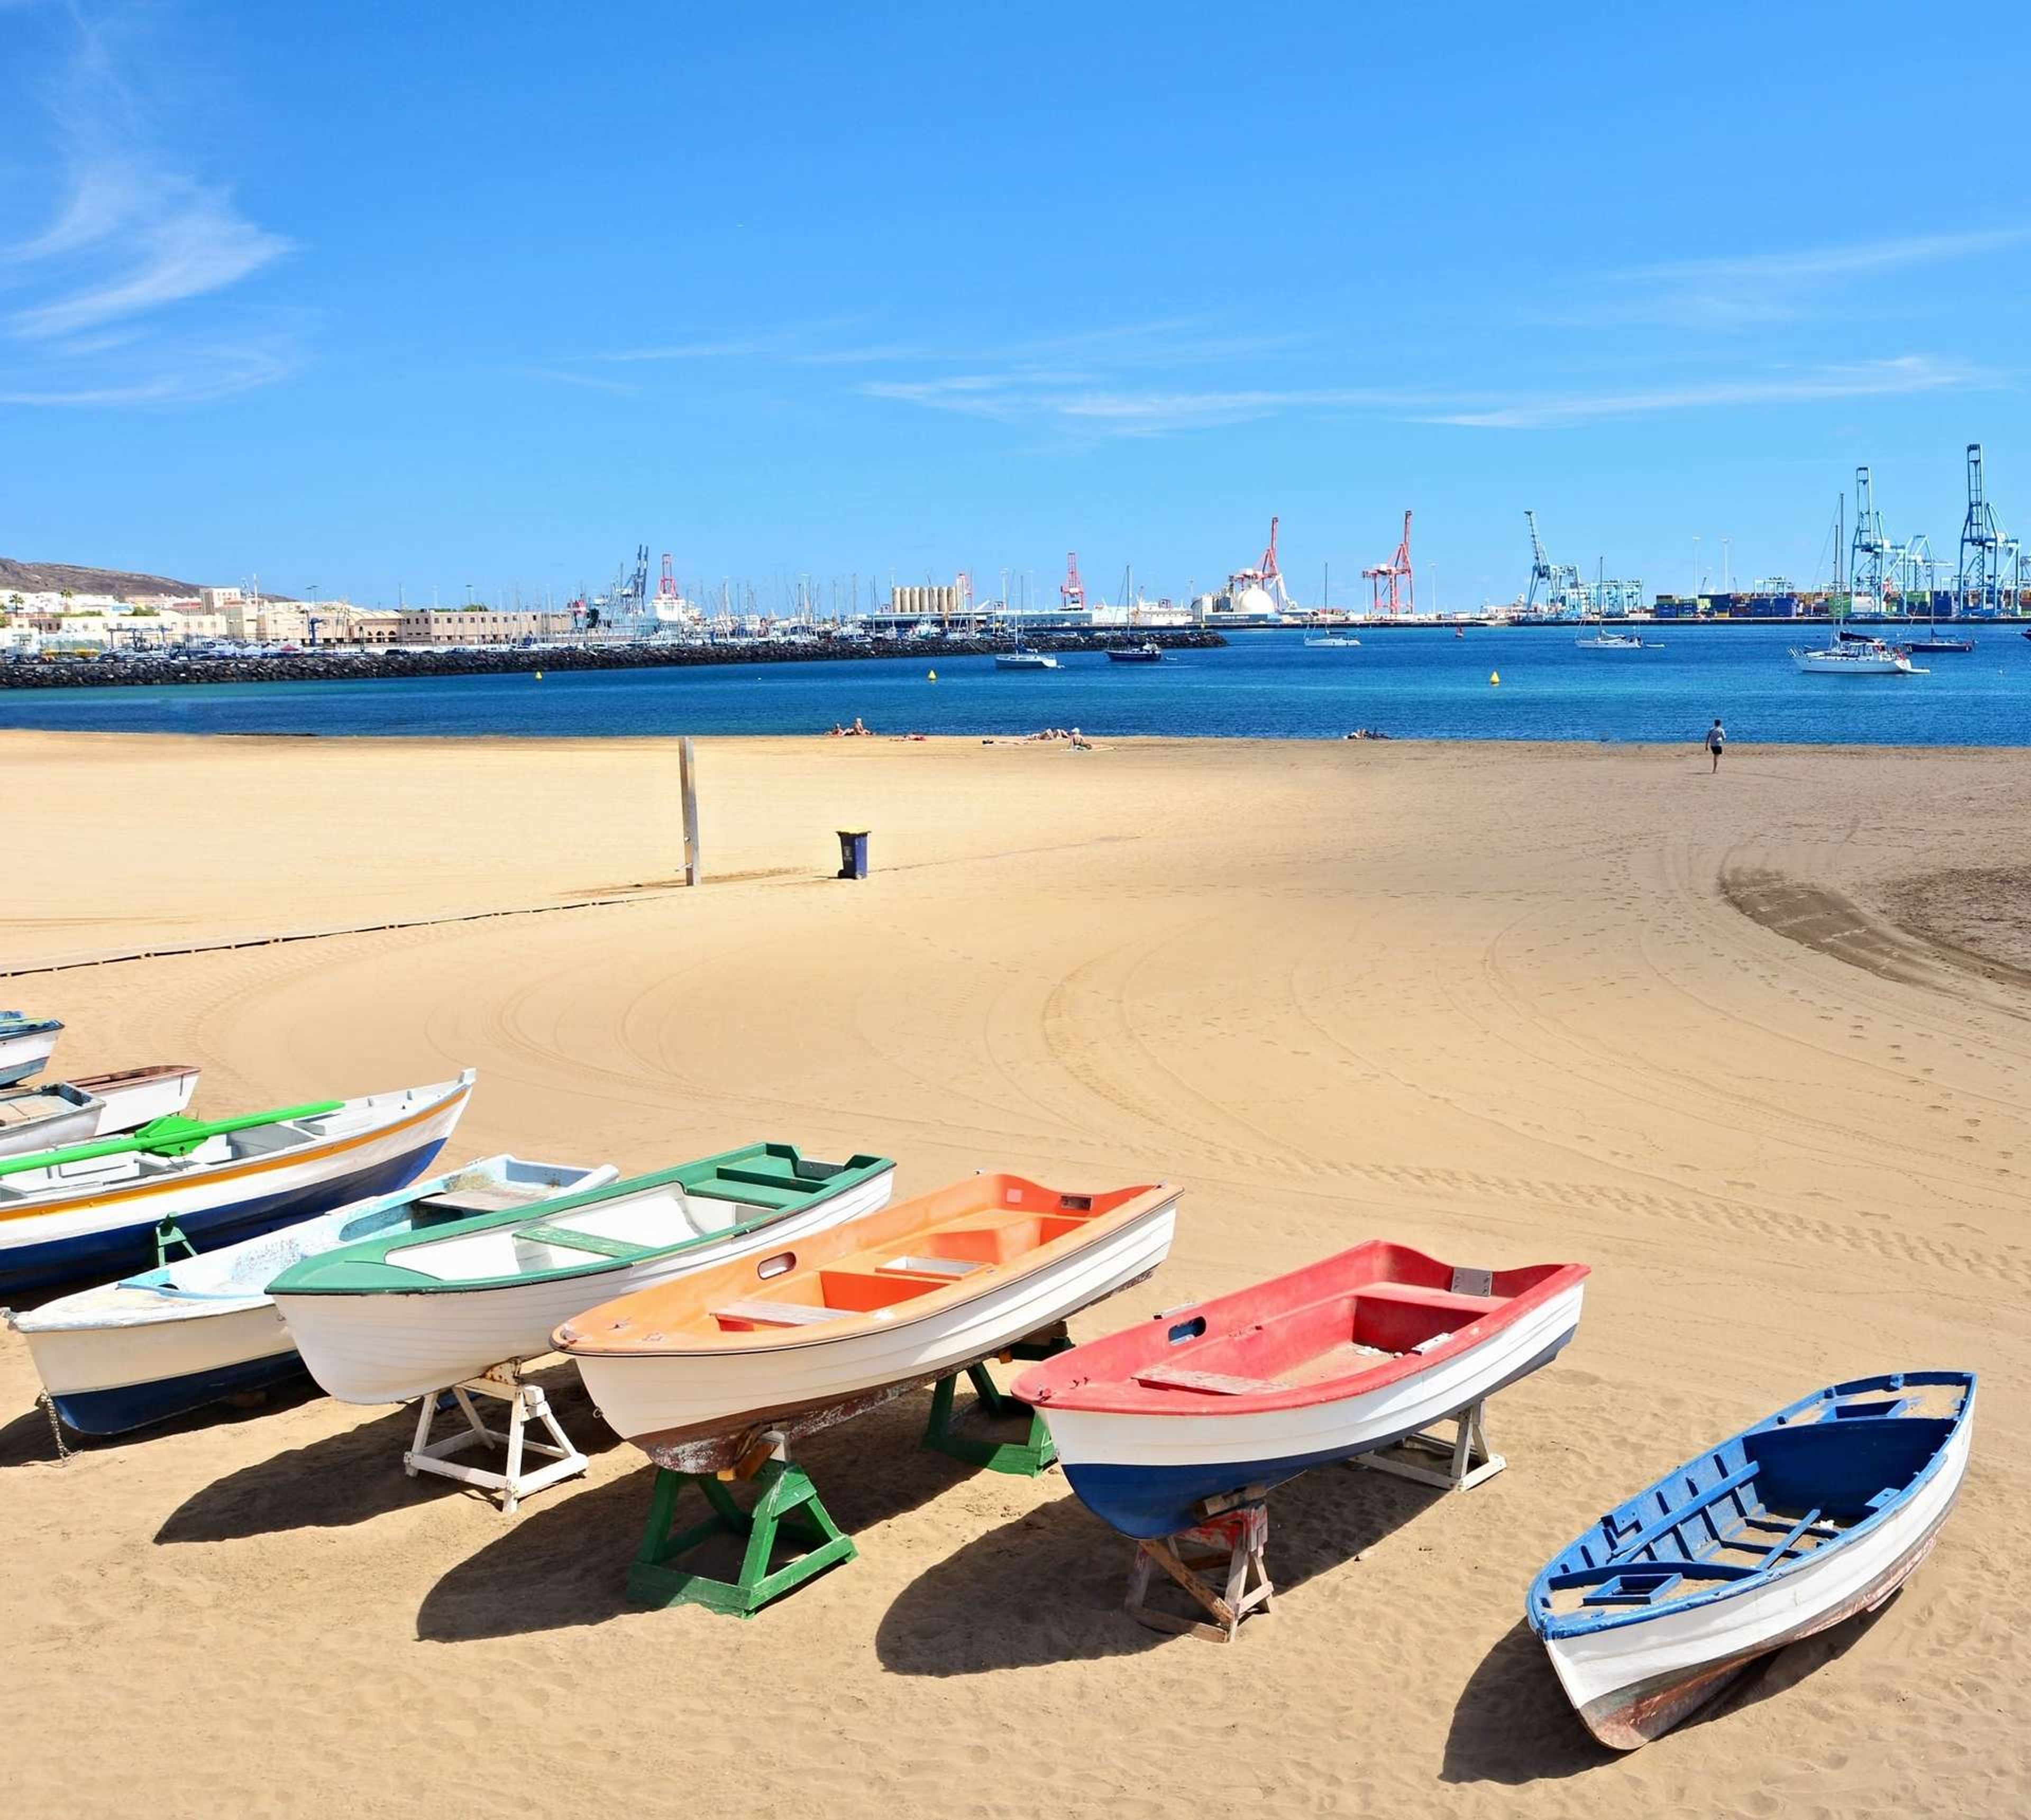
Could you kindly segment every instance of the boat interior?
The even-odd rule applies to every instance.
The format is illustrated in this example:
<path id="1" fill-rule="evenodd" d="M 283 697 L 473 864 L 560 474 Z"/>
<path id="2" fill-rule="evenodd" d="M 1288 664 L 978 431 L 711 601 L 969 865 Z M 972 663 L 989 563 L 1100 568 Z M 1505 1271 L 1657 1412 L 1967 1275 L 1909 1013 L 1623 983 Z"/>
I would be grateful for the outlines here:
<path id="1" fill-rule="evenodd" d="M 1542 1611 L 1564 1618 L 1660 1608 L 1794 1563 L 1829 1545 L 1905 1496 L 1953 1432 L 1972 1386 L 1965 1374 L 1907 1374 L 1843 1386 L 1737 1438 L 1603 1518 L 1597 1529 L 1546 1571 L 1532 1595 Z"/>
<path id="2" fill-rule="evenodd" d="M 386 1262 L 446 1283 L 470 1282 L 634 1263 L 683 1245 L 809 1205 L 837 1178 L 866 1169 L 878 1159 L 861 1156 L 840 1165 L 801 1159 L 787 1146 L 769 1146 L 771 1152 L 724 1163 L 705 1172 L 684 1171 L 691 1184 L 672 1173 L 617 1183 L 588 1196 L 568 1196 L 568 1204 L 536 1212 L 525 1221 L 498 1222 L 404 1244 L 387 1253 Z M 464 1214 L 489 1210 L 467 1204 Z"/>
<path id="3" fill-rule="evenodd" d="M 1075 1232 L 1142 1191 L 1132 1189 L 1097 1195 L 1070 1195 L 1037 1189 L 1014 1207 L 995 1203 L 888 1235 L 877 1241 L 800 1265 L 794 1252 L 758 1260 L 754 1290 L 745 1295 L 717 1297 L 695 1324 L 706 1332 L 737 1333 L 803 1327 L 895 1306 L 1017 1260 Z"/>
<path id="4" fill-rule="evenodd" d="M 132 1185 L 207 1168 L 266 1158 L 386 1125 L 405 1111 L 440 1100 L 456 1084 L 440 1084 L 360 1097 L 337 1103 L 329 1111 L 292 1118 L 277 1118 L 227 1132 L 214 1132 L 186 1148 L 123 1150 L 105 1155 L 72 1158 L 41 1167 L 26 1167 L 0 1174 L 0 1211 L 9 1205 L 83 1190 Z M 186 1128 L 196 1122 L 170 1115 L 132 1135 L 143 1140 L 160 1129 L 166 1139 L 174 1140 L 178 1126 Z"/>
<path id="5" fill-rule="evenodd" d="M 656 1346 L 678 1332 L 700 1339 L 732 1334 L 785 1332 L 890 1308 L 1020 1262 L 1151 1192 L 1148 1184 L 1092 1194 L 1064 1193 L 1009 1175 L 986 1175 L 817 1234 L 789 1249 L 716 1268 L 697 1278 L 677 1281 L 616 1306 L 617 1318 L 599 1325 L 600 1340 Z"/>
<path id="6" fill-rule="evenodd" d="M 94 1109 L 91 1094 L 74 1084 L 51 1083 L 39 1086 L 0 1091 L 0 1133 Z"/>
<path id="7" fill-rule="evenodd" d="M 589 1169 L 499 1157 L 487 1159 L 405 1193 L 351 1208 L 194 1258 L 181 1259 L 132 1281 L 166 1293 L 188 1296 L 259 1294 L 288 1266 L 304 1257 L 366 1239 L 468 1218 L 474 1212 L 527 1207 L 611 1182 L 617 1173 L 609 1164 Z"/>
<path id="8" fill-rule="evenodd" d="M 1332 1281 L 1332 1293 L 1284 1305 L 1256 1305 L 1256 1291 L 1180 1312 L 1165 1331 L 1165 1351 L 1154 1357 L 1150 1334 L 1137 1330 L 1090 1350 L 1087 1378 L 1184 1400 L 1267 1395 L 1346 1380 L 1404 1357 L 1434 1352 L 1466 1329 L 1569 1266 L 1548 1264 L 1500 1272 L 1447 1265 L 1407 1248 L 1380 1243 L 1361 1248 Z"/>

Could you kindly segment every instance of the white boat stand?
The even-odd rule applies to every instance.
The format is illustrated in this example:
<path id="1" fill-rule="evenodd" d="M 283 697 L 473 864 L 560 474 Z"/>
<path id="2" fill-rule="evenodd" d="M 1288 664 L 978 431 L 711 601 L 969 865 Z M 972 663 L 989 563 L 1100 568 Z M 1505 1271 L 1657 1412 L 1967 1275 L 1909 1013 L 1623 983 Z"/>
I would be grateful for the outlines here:
<path id="1" fill-rule="evenodd" d="M 421 1399 L 414 1444 L 404 1455 L 404 1471 L 412 1478 L 422 1472 L 442 1476 L 498 1495 L 503 1514 L 513 1514 L 521 1498 L 587 1470 L 587 1458 L 575 1449 L 561 1428 L 540 1386 L 524 1381 L 516 1361 L 491 1366 L 485 1374 L 448 1387 L 466 1422 L 466 1429 L 434 1442 L 430 1437 L 443 1392 L 428 1394 Z M 497 1472 L 460 1463 L 449 1457 L 475 1445 L 505 1448 L 504 1470 Z M 492 1397 L 511 1405 L 506 1432 L 488 1427 L 473 1404 L 474 1394 Z M 528 1472 L 523 1468 L 525 1452 L 546 1456 L 552 1462 Z M 529 1437 L 524 1431 L 532 1417 L 551 1438 L 550 1442 Z"/>
<path id="2" fill-rule="evenodd" d="M 1411 1435 L 1380 1450 L 1357 1456 L 1348 1463 L 1446 1491 L 1465 1490 L 1480 1484 L 1505 1469 L 1506 1459 L 1490 1450 L 1485 1430 L 1485 1399 L 1440 1420 L 1452 1420 L 1456 1431 L 1451 1439 L 1428 1430 Z"/>

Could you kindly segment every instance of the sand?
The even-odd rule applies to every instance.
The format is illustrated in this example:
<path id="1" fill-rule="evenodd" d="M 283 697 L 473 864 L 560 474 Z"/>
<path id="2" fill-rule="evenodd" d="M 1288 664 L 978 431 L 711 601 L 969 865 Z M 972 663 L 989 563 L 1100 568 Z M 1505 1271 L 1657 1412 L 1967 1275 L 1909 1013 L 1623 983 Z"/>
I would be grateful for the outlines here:
<path id="1" fill-rule="evenodd" d="M 203 1107 L 229 1110 L 481 1071 L 455 1147 L 648 1167 L 761 1136 L 895 1155 L 904 1194 L 989 1164 L 1076 1186 L 1165 1176 L 1185 1185 L 1178 1245 L 1159 1276 L 1075 1323 L 1086 1336 L 1379 1234 L 1484 1264 L 1578 1258 L 1595 1271 L 1574 1345 L 1492 1407 L 1506 1473 L 1451 1498 L 1347 1469 L 1318 1472 L 1275 1496 L 1269 1554 L 1279 1607 L 1228 1650 L 1143 1631 L 1120 1611 L 1127 1553 L 1049 1474 L 1035 1483 L 967 1471 L 915 1447 L 925 1394 L 808 1442 L 803 1457 L 862 1555 L 749 1623 L 625 1602 L 650 1474 L 597 1420 L 565 1365 L 544 1373 L 592 1468 L 506 1519 L 473 1494 L 400 1472 L 408 1417 L 296 1394 L 55 1460 L 24 1349 L 0 1335 L 0 1621 L 10 1702 L 0 1777 L 13 1811 L 448 1813 L 621 1800 L 631 1811 L 1167 1814 L 1258 1802 L 1276 1811 L 1476 1814 L 2006 1813 L 2030 1808 L 2029 1409 L 2031 981 L 2012 962 L 2007 881 L 2031 847 L 2031 755 L 1731 749 L 1716 779 L 1696 750 L 1147 742 L 1091 752 L 967 742 L 703 742 L 707 888 L 679 890 L 675 748 L 654 742 L 443 744 L 0 735 L 8 782 L 5 969 L 315 930 L 412 925 L 6 978 L 0 999 L 63 1017 L 72 1071 L 184 1058 L 203 1063 Z M 1715 1711 L 1628 1759 L 1586 1738 L 1520 1617 L 1531 1574 L 1599 1511 L 1709 1441 L 1835 1377 L 1923 1365 L 1981 1371 L 1981 1421 L 1966 1491 L 1934 1557 L 1882 1612 L 1783 1654 Z M 836 882 L 835 827 L 871 826 L 875 876 Z"/>

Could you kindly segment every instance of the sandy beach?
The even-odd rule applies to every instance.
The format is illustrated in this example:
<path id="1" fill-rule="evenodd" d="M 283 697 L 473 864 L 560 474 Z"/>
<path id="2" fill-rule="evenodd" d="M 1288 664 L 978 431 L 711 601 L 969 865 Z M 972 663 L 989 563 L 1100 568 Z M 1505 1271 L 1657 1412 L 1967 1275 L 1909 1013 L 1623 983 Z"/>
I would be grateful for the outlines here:
<path id="1" fill-rule="evenodd" d="M 1227 1649 L 1142 1630 L 1120 1611 L 1130 1550 L 1046 1476 L 978 1475 L 918 1447 L 925 1393 L 810 1442 L 801 1455 L 861 1555 L 748 1623 L 624 1600 L 651 1470 L 602 1427 L 567 1365 L 542 1374 L 591 1471 L 505 1517 L 477 1495 L 401 1472 L 411 1418 L 295 1392 L 58 1458 L 24 1346 L 0 1334 L 0 1499 L 11 1549 L 0 1604 L 13 1710 L 0 1766 L 12 1811 L 401 1814 L 623 1799 L 634 1812 L 1165 1815 L 1253 1803 L 1273 1812 L 1550 1815 L 2008 1814 L 2031 1809 L 2031 1602 L 2010 1565 L 2029 1545 L 2031 950 L 2025 936 L 2031 755 L 1977 750 L 1731 750 L 1716 777 L 1696 749 L 1164 741 L 1068 748 L 956 739 L 702 741 L 706 887 L 684 890 L 673 743 L 202 739 L 0 733 L 10 784 L 0 999 L 66 1022 L 57 1076 L 168 1059 L 203 1063 L 199 1107 L 215 1114 L 480 1072 L 449 1158 L 496 1151 L 645 1170 L 758 1137 L 897 1157 L 899 1195 L 996 1165 L 1075 1188 L 1165 1178 L 1185 1187 L 1176 1249 L 1161 1273 L 1074 1323 L 1086 1338 L 1378 1235 L 1491 1265 L 1578 1259 L 1594 1270 L 1574 1344 L 1490 1407 L 1505 1473 L 1451 1498 L 1348 1468 L 1315 1472 L 1271 1500 L 1276 1610 Z M 1521 1617 L 1530 1576 L 1596 1515 L 1700 1447 L 1834 1379 L 1917 1366 L 1977 1369 L 1981 1418 L 1966 1490 L 1932 1559 L 1878 1613 L 1782 1654 L 1709 1713 L 1627 1759 L 1590 1742 Z M 836 828 L 872 828 L 874 876 L 838 882 Z"/>

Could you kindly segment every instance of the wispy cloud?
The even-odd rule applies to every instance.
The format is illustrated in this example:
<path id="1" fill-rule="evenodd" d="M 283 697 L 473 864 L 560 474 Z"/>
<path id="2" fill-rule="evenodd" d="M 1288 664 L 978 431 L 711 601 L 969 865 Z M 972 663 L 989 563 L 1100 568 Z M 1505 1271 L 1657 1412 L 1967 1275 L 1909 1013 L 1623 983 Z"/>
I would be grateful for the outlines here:
<path id="1" fill-rule="evenodd" d="M 1872 242 L 1650 264 L 1591 276 L 1586 281 L 1586 294 L 1557 313 L 1555 319 L 1574 326 L 1638 325 L 1701 329 L 1740 329 L 1788 321 L 1839 305 L 1851 307 L 1854 287 L 1864 280 L 1903 270 L 1942 266 L 2014 248 L 2031 240 L 2031 228 L 2018 226 L 1948 233 L 1888 237 Z"/>
<path id="2" fill-rule="evenodd" d="M 526 376 L 549 382 L 617 395 L 631 396 L 638 395 L 641 388 L 622 381 L 600 375 L 579 372 L 565 368 L 533 367 L 521 369 Z"/>
<path id="3" fill-rule="evenodd" d="M 1719 408 L 1790 404 L 1899 395 L 1957 389 L 1983 382 L 1990 377 L 1961 363 L 1915 354 L 1848 364 L 1695 379 L 1671 385 L 1609 393 L 1586 392 L 1542 396 L 1432 411 L 1428 421 L 1470 427 L 1520 429 L 1556 427 L 1631 416 Z"/>
<path id="4" fill-rule="evenodd" d="M 289 334 L 274 322 L 192 314 L 192 307 L 229 290 L 291 250 L 289 242 L 246 218 L 225 186 L 201 181 L 172 164 L 151 142 L 147 114 L 121 71 L 109 29 L 71 7 L 72 39 L 60 66 L 28 86 L 42 103 L 63 177 L 48 226 L 0 251 L 0 280 L 21 300 L 0 318 L 0 397 L 15 405 L 80 406 L 196 402 L 274 382 L 296 364 Z"/>

